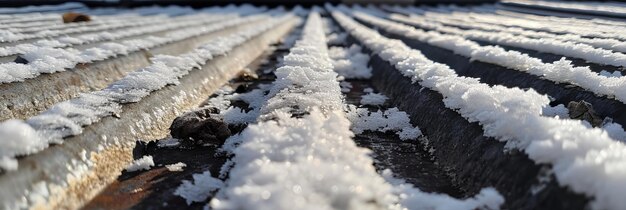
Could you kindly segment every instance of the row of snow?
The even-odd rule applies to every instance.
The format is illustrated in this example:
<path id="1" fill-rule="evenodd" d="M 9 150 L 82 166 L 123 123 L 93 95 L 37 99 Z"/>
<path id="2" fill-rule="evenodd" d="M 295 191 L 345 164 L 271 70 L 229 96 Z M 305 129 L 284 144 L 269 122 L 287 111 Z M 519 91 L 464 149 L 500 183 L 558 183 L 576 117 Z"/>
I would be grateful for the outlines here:
<path id="1" fill-rule="evenodd" d="M 494 32 L 478 30 L 465 30 L 453 27 L 446 26 L 439 23 L 429 21 L 422 17 L 416 16 L 408 17 L 400 15 L 391 15 L 390 18 L 394 20 L 426 29 L 437 31 L 444 33 L 458 35 L 474 40 L 515 47 L 550 53 L 583 59 L 595 63 L 606 65 L 620 66 L 622 67 L 626 66 L 626 54 L 605 49 L 598 48 L 585 44 L 568 41 L 564 41 L 552 38 L 541 38 L 537 39 L 505 32 Z"/>
<path id="2" fill-rule="evenodd" d="M 115 29 L 129 27 L 139 26 L 158 21 L 144 17 L 127 18 L 121 17 L 123 18 L 117 18 L 111 19 L 107 21 L 99 21 L 92 24 L 80 24 L 77 26 L 69 25 L 66 27 L 58 29 L 47 29 L 39 31 L 29 32 L 14 32 L 10 30 L 3 30 L 0 34 L 0 42 L 12 42 L 30 39 L 41 38 L 53 37 L 68 34 L 89 32 L 110 30 Z"/>
<path id="3" fill-rule="evenodd" d="M 53 5 L 33 6 L 29 6 L 17 8 L 0 8 L 0 14 L 7 14 L 1 16 L 11 16 L 11 14 L 24 13 L 46 12 L 49 11 L 60 11 L 76 9 L 86 9 L 86 6 L 80 3 L 72 2 L 70 3 L 65 3 L 57 5 Z"/>
<path id="4" fill-rule="evenodd" d="M 443 95 L 445 106 L 458 112 L 470 122 L 478 122 L 483 128 L 485 135 L 507 142 L 507 147 L 523 151 L 538 164 L 550 164 L 559 183 L 578 193 L 581 193 L 593 198 L 592 209 L 621 209 L 626 203 L 622 196 L 626 191 L 623 187 L 626 179 L 626 145 L 612 139 L 602 129 L 592 128 L 578 120 L 562 119 L 541 116 L 542 108 L 549 106 L 548 96 L 538 94 L 533 90 L 524 90 L 499 86 L 490 86 L 480 82 L 475 78 L 460 77 L 446 65 L 430 61 L 419 51 L 410 48 L 400 41 L 386 38 L 374 31 L 357 23 L 343 14 L 334 11 L 333 16 L 357 39 L 367 47 L 394 66 L 403 74 L 424 87 L 431 89 Z"/>
<path id="5" fill-rule="evenodd" d="M 41 39 L 28 43 L 0 47 L 0 56 L 6 56 L 25 53 L 31 51 L 37 51 L 38 47 L 44 47 L 61 48 L 84 44 L 109 41 L 140 35 L 195 26 L 200 26 L 204 24 L 235 18 L 238 16 L 234 14 L 214 15 L 203 15 L 199 14 L 169 19 L 156 18 L 156 20 L 150 20 L 145 22 L 146 24 L 142 26 L 124 28 L 111 31 L 102 31 L 91 33 L 87 33 L 74 36 L 66 36 L 49 39 Z"/>
<path id="6" fill-rule="evenodd" d="M 199 68 L 214 57 L 224 55 L 233 48 L 241 44 L 255 36 L 292 17 L 284 14 L 282 17 L 271 18 L 267 16 L 254 18 L 257 19 L 262 18 L 267 20 L 255 24 L 255 28 L 248 28 L 227 36 L 213 39 L 190 52 L 176 56 L 164 55 L 157 55 L 151 58 L 151 65 L 131 73 L 119 80 L 114 82 L 104 89 L 83 94 L 78 97 L 55 105 L 43 113 L 25 120 L 8 120 L 0 124 L 0 150 L 0 167 L 6 170 L 17 170 L 17 161 L 14 157 L 20 155 L 28 155 L 45 149 L 49 144 L 62 142 L 64 137 L 79 135 L 82 131 L 82 127 L 92 124 L 107 116 L 120 115 L 122 104 L 137 102 L 147 95 L 168 85 L 177 85 L 179 79 L 194 69 Z M 241 22 L 241 18 L 214 25 L 211 30 L 213 31 L 221 29 L 235 22 Z"/>
<path id="7" fill-rule="evenodd" d="M 574 34 L 586 37 L 593 37 L 622 40 L 626 40 L 626 36 L 618 31 L 623 30 L 626 24 L 622 22 L 600 19 L 559 18 L 561 17 L 532 15 L 499 10 L 488 6 L 472 7 L 466 12 L 457 12 L 458 8 L 438 8 L 439 13 L 448 13 L 453 17 L 461 18 L 465 17 L 474 21 L 484 23 L 517 28 L 540 31 L 544 31 L 559 34 Z M 419 13 L 424 11 L 420 9 L 408 8 L 408 10 Z"/>
<path id="8" fill-rule="evenodd" d="M 496 209 L 503 201 L 502 197 L 492 189 L 485 189 L 477 197 L 464 200 L 457 200 L 445 195 L 425 193 L 392 177 L 388 170 L 383 177 L 375 171 L 372 158 L 368 156 L 368 150 L 358 147 L 352 139 L 354 134 L 350 129 L 350 123 L 346 117 L 343 101 L 337 79 L 338 75 L 334 70 L 323 33 L 321 17 L 313 11 L 309 16 L 303 31 L 303 36 L 284 58 L 284 65 L 276 70 L 276 80 L 270 89 L 266 103 L 261 109 L 260 122 L 251 125 L 240 134 L 228 139 L 226 145 L 239 145 L 225 150 L 235 155 L 232 161 L 234 165 L 224 186 L 210 203 L 212 209 L 409 209 L 444 209 L 449 206 L 458 209 L 473 209 L 481 207 Z"/>
<path id="9" fill-rule="evenodd" d="M 38 25 L 35 23 L 42 23 L 40 22 L 19 23 L 5 24 L 2 25 L 2 29 L 6 30 L 13 33 L 40 33 L 42 34 L 49 33 L 48 31 L 65 29 L 78 27 L 85 26 L 97 26 L 105 24 L 111 24 L 120 23 L 124 21 L 130 21 L 128 22 L 136 21 L 153 20 L 155 21 L 159 19 L 165 21 L 167 16 L 163 15 L 145 16 L 141 16 L 125 14 L 120 15 L 104 16 L 96 16 L 90 17 L 92 21 L 84 22 L 75 22 L 63 23 L 59 15 L 58 20 L 51 23 L 49 22 L 41 21 L 48 24 L 42 24 Z M 27 25 L 29 24 L 36 24 L 34 25 Z"/>
<path id="10" fill-rule="evenodd" d="M 559 10 L 563 11 L 582 12 L 587 12 L 595 14 L 614 14 L 622 16 L 626 16 L 626 4 L 621 3 L 603 2 L 575 2 L 557 1 L 519 0 L 504 0 L 503 3 L 511 3 L 520 5 Z"/>
<path id="11" fill-rule="evenodd" d="M 472 20 L 470 16 L 458 13 L 454 14 L 446 14 L 434 12 L 428 12 L 425 10 L 418 8 L 414 8 L 421 16 L 431 22 L 437 22 L 449 26 L 453 26 L 459 28 L 467 28 L 484 31 L 490 31 L 522 36 L 532 38 L 538 38 L 553 39 L 570 42 L 577 43 L 587 44 L 597 48 L 601 48 L 621 52 L 626 52 L 626 45 L 620 39 L 606 38 L 588 38 L 575 34 L 559 34 L 546 32 L 542 31 L 530 30 L 517 27 L 513 24 L 524 25 L 529 24 L 520 21 L 518 19 L 502 17 L 481 19 L 481 21 Z M 502 23 L 509 23 L 513 22 L 512 26 L 503 26 Z M 613 30 L 620 30 L 614 26 L 613 26 Z"/>
<path id="12" fill-rule="evenodd" d="M 392 33 L 406 36 L 434 46 L 444 48 L 471 59 L 494 64 L 535 75 L 559 83 L 568 83 L 581 87 L 598 95 L 610 96 L 626 104 L 626 77 L 607 77 L 594 72 L 587 67 L 574 67 L 569 60 L 563 58 L 553 63 L 543 63 L 540 59 L 531 57 L 516 51 L 509 51 L 497 46 L 482 46 L 474 41 L 470 41 L 461 36 L 456 35 L 444 34 L 434 31 L 427 32 L 413 27 L 398 23 L 381 19 L 362 13 L 358 13 L 354 15 L 361 20 L 382 28 Z"/>
<path id="13" fill-rule="evenodd" d="M 0 64 L 0 83 L 7 83 L 21 81 L 25 79 L 36 77 L 43 73 L 52 73 L 62 71 L 71 68 L 80 63 L 90 63 L 119 55 L 125 55 L 143 49 L 147 49 L 169 43 L 178 41 L 197 36 L 214 32 L 229 27 L 262 20 L 268 17 L 260 14 L 241 18 L 234 18 L 216 23 L 204 25 L 199 27 L 189 27 L 169 32 L 161 36 L 150 36 L 117 42 L 108 42 L 83 50 L 78 50 L 71 48 L 63 48 L 35 47 L 30 49 L 21 56 L 30 62 L 26 64 L 12 62 Z"/>

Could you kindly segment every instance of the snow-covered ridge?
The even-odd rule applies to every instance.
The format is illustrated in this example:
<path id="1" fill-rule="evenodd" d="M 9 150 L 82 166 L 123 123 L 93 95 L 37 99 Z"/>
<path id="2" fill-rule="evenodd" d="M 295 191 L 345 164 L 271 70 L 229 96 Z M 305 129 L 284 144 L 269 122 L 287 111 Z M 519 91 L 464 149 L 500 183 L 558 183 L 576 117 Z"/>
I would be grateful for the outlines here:
<path id="1" fill-rule="evenodd" d="M 447 14 L 432 12 L 424 12 L 422 17 L 429 21 L 462 28 L 469 28 L 484 31 L 507 33 L 514 35 L 518 35 L 530 38 L 544 38 L 587 44 L 597 48 L 601 48 L 621 52 L 626 52 L 626 43 L 622 42 L 621 40 L 609 38 L 587 38 L 574 34 L 558 34 L 545 32 L 541 31 L 529 30 L 517 27 L 509 27 L 497 25 L 508 18 L 496 18 L 484 19 L 490 23 L 485 23 L 474 21 L 468 16 L 456 14 Z"/>
<path id="2" fill-rule="evenodd" d="M 130 22 L 151 20 L 150 22 L 161 20 L 162 21 L 167 19 L 167 15 L 140 16 L 132 15 L 121 14 L 123 15 L 113 15 L 110 17 L 102 17 L 90 16 L 91 21 L 85 22 L 77 22 L 63 23 L 60 15 L 58 15 L 58 19 L 59 20 L 47 23 L 35 22 L 21 23 L 5 24 L 0 27 L 5 30 L 14 33 L 38 33 L 44 31 L 61 30 L 71 28 L 89 26 L 93 27 L 105 24 L 120 23 L 126 21 Z M 29 26 L 25 24 L 42 24 L 40 25 L 33 25 Z"/>
<path id="3" fill-rule="evenodd" d="M 445 106 L 458 112 L 470 122 L 478 122 L 482 125 L 485 135 L 506 142 L 508 147 L 523 151 L 538 164 L 550 164 L 559 183 L 578 193 L 582 193 L 594 199 L 591 204 L 592 209 L 622 209 L 626 204 L 622 195 L 626 194 L 626 188 L 623 187 L 626 179 L 626 145 L 610 138 L 606 132 L 601 129 L 588 127 L 579 120 L 560 119 L 541 116 L 542 108 L 548 106 L 549 100 L 546 96 L 538 94 L 533 90 L 526 91 L 516 88 L 508 88 L 501 86 L 489 86 L 480 82 L 474 78 L 460 77 L 446 65 L 435 63 L 427 59 L 418 51 L 410 48 L 398 40 L 387 39 L 376 32 L 359 24 L 341 13 L 334 12 L 332 16 L 357 39 L 384 59 L 393 65 L 404 75 L 423 86 L 443 94 Z"/>
<path id="4" fill-rule="evenodd" d="M 361 52 L 361 46 L 354 44 L 348 48 L 338 47 L 331 47 L 329 50 L 329 54 L 332 60 L 333 65 L 336 72 L 341 76 L 347 79 L 367 79 L 371 77 L 372 73 L 372 69 L 367 66 L 370 58 L 367 54 Z"/>
<path id="5" fill-rule="evenodd" d="M 26 13 L 26 14 L 4 15 L 0 15 L 0 24 L 4 25 L 7 24 L 20 23 L 25 23 L 43 21 L 49 21 L 54 20 L 63 21 L 58 18 L 60 16 L 57 14 L 53 14 L 31 13 Z"/>
<path id="6" fill-rule="evenodd" d="M 441 24 L 428 21 L 420 16 L 407 17 L 402 15 L 390 15 L 390 18 L 393 20 L 431 30 L 434 30 L 449 34 L 459 35 L 470 39 L 483 41 L 498 44 L 534 50 L 541 52 L 547 52 L 586 60 L 590 62 L 606 65 L 621 66 L 626 66 L 626 54 L 604 49 L 596 48 L 587 44 L 577 43 L 569 41 L 563 41 L 551 38 L 543 38 L 537 39 L 501 32 L 492 32 L 477 30 L 464 30 L 457 28 L 445 26 Z"/>
<path id="7" fill-rule="evenodd" d="M 499 25 L 509 27 L 517 27 L 531 30 L 546 31 L 554 33 L 570 34 L 574 34 L 582 36 L 602 38 L 607 38 L 621 40 L 626 40 L 626 35 L 619 33 L 626 26 L 623 22 L 621 23 L 613 21 L 595 19 L 591 20 L 571 18 L 563 18 L 540 16 L 535 16 L 529 19 L 527 15 L 522 16 L 506 11 L 495 10 L 497 14 L 479 13 L 471 13 L 467 14 L 455 12 L 450 15 L 457 17 L 468 16 L 468 18 L 478 22 Z"/>
<path id="8" fill-rule="evenodd" d="M 20 155 L 28 155 L 42 150 L 52 143 L 61 143 L 65 137 L 82 134 L 82 127 L 92 124 L 107 116 L 120 114 L 122 104 L 127 103 L 137 102 L 147 95 L 168 85 L 178 84 L 179 79 L 194 69 L 199 68 L 214 57 L 224 55 L 233 48 L 241 44 L 255 36 L 293 17 L 292 15 L 285 15 L 260 22 L 253 28 L 248 28 L 231 35 L 214 39 L 188 53 L 177 56 L 157 55 L 152 58 L 150 66 L 140 69 L 111 84 L 105 89 L 83 94 L 76 98 L 56 104 L 46 111 L 25 121 L 15 120 L 10 120 L 0 123 L 0 144 L 9 146 L 0 149 L 0 166 L 6 170 L 13 170 L 17 168 L 17 162 L 14 157 Z"/>
<path id="9" fill-rule="evenodd" d="M 624 40 L 626 36 L 619 32 L 626 24 L 622 22 L 599 19 L 592 19 L 562 18 L 551 16 L 546 16 L 532 15 L 512 12 L 499 10 L 492 6 L 485 6 L 481 7 L 477 7 L 465 12 L 459 12 L 460 7 L 439 7 L 436 9 L 409 7 L 410 8 L 403 8 L 395 7 L 394 10 L 402 10 L 409 13 L 416 13 L 426 15 L 432 14 L 424 10 L 434 11 L 447 13 L 449 17 L 462 18 L 478 22 L 503 26 L 521 28 L 533 30 L 546 31 L 554 33 L 576 34 L 583 36 L 603 38 L 611 38 L 620 40 Z"/>
<path id="10" fill-rule="evenodd" d="M 589 67 L 574 67 L 569 60 L 562 59 L 553 63 L 543 63 L 540 59 L 534 58 L 516 51 L 509 51 L 497 46 L 482 46 L 475 42 L 466 39 L 461 36 L 440 33 L 432 31 L 427 32 L 410 26 L 378 18 L 362 13 L 355 13 L 355 17 L 359 19 L 382 28 L 396 34 L 401 34 L 435 46 L 450 50 L 457 54 L 476 60 L 501 66 L 535 75 L 557 83 L 569 83 L 583 88 L 599 95 L 610 96 L 623 103 L 626 103 L 626 77 L 606 77 L 590 70 Z"/>
<path id="11" fill-rule="evenodd" d="M 367 150 L 357 147 L 352 140 L 353 135 L 349 128 L 350 123 L 345 117 L 342 108 L 342 98 L 333 68 L 328 54 L 320 16 L 316 13 L 311 13 L 303 30 L 303 36 L 285 58 L 284 66 L 279 68 L 276 73 L 277 77 L 270 94 L 272 98 L 267 101 L 263 113 L 273 115 L 272 120 L 251 125 L 238 136 L 229 139 L 229 141 L 239 141 L 240 145 L 232 150 L 235 165 L 231 171 L 225 187 L 211 202 L 213 209 L 382 209 L 391 207 L 394 198 L 390 196 L 391 186 L 380 176 L 376 172 L 372 160 L 367 154 Z M 310 112 L 300 118 L 292 117 L 290 111 L 306 110 Z M 311 91 L 310 97 L 304 92 Z"/>
<path id="12" fill-rule="evenodd" d="M 80 51 L 71 48 L 63 49 L 44 47 L 40 47 L 33 51 L 26 52 L 22 56 L 30 62 L 28 64 L 14 63 L 4 63 L 0 64 L 0 83 L 7 83 L 21 81 L 25 79 L 33 78 L 43 73 L 52 73 L 60 71 L 65 71 L 66 68 L 73 68 L 76 64 L 83 63 L 90 63 L 96 61 L 103 60 L 118 55 L 124 55 L 142 49 L 146 49 L 157 46 L 216 31 L 229 27 L 250 22 L 262 20 L 269 17 L 262 15 L 254 15 L 247 17 L 230 19 L 225 21 L 207 25 L 200 27 L 190 27 L 170 32 L 162 36 L 151 36 L 135 39 L 123 41 L 119 43 L 111 42 L 104 43 L 94 47 Z"/>
<path id="13" fill-rule="evenodd" d="M 608 13 L 615 14 L 626 15 L 626 4 L 615 3 L 593 2 L 578 2 L 552 1 L 541 1 L 535 0 L 531 1 L 527 0 L 504 0 L 503 3 L 511 3 L 530 6 L 538 6 L 543 7 L 563 10 L 570 11 L 586 11 L 596 13 Z"/>
<path id="14" fill-rule="evenodd" d="M 228 19 L 237 18 L 237 14 L 226 14 L 222 15 L 192 15 L 179 18 L 174 18 L 170 20 L 164 19 L 159 19 L 149 22 L 144 26 L 125 28 L 112 31 L 104 31 L 73 36 L 66 36 L 53 39 L 42 39 L 29 43 L 19 44 L 11 46 L 0 47 L 0 56 L 7 56 L 34 51 L 38 51 L 39 47 L 45 47 L 58 48 L 105 41 L 113 41 L 117 39 L 144 34 L 168 30 L 201 25 Z"/>
<path id="15" fill-rule="evenodd" d="M 328 111 L 339 110 L 343 107 L 342 97 L 338 83 L 336 80 L 337 73 L 333 71 L 332 62 L 328 54 L 328 49 L 326 45 L 326 39 L 318 15 L 311 15 L 306 25 L 303 30 L 303 38 L 295 44 L 288 55 L 283 58 L 282 67 L 276 69 L 275 74 L 278 79 L 273 84 L 267 97 L 269 98 L 267 102 L 261 109 L 261 119 L 271 118 L 272 112 L 281 111 L 299 113 L 309 112 L 311 108 L 316 107 L 320 109 L 324 112 Z M 316 26 L 320 23 L 320 27 Z"/>
<path id="16" fill-rule="evenodd" d="M 34 6 L 30 6 L 15 8 L 0 8 L 0 14 L 22 13 L 42 12 L 60 10 L 78 9 L 87 8 L 81 3 L 71 2 L 69 3 L 65 3 L 57 5 L 50 5 Z"/>
<path id="17" fill-rule="evenodd" d="M 154 23 L 154 20 L 147 19 L 143 18 L 137 18 L 133 20 L 126 21 L 122 18 L 118 19 L 114 19 L 106 22 L 100 22 L 96 24 L 83 24 L 76 27 L 69 27 L 58 29 L 48 29 L 40 31 L 25 33 L 13 32 L 9 30 L 3 30 L 0 34 L 0 42 L 12 42 L 29 39 L 40 38 L 53 37 L 73 33 L 91 32 L 108 30 L 122 28 L 127 27 L 140 26 L 149 23 Z"/>
<path id="18" fill-rule="evenodd" d="M 309 17 L 303 31 L 303 36 L 285 58 L 285 66 L 281 67 L 271 90 L 279 94 L 269 94 L 273 96 L 263 108 L 271 107 L 276 109 L 268 114 L 271 118 L 260 116 L 261 122 L 251 125 L 239 135 L 229 138 L 229 145 L 239 144 L 239 146 L 227 149 L 235 155 L 232 161 L 234 166 L 224 187 L 209 205 L 214 209 L 395 209 L 412 208 L 412 206 L 403 206 L 397 203 L 411 199 L 394 193 L 395 187 L 377 173 L 367 149 L 359 148 L 352 139 L 354 134 L 350 131 L 350 124 L 342 108 L 333 105 L 343 104 L 336 73 L 334 73 L 327 50 L 320 17 L 315 11 Z M 303 96 L 302 91 L 313 93 L 314 97 Z M 315 93 L 323 91 L 330 92 L 325 96 Z M 308 112 L 302 115 L 293 115 L 293 113 L 300 114 L 303 109 Z M 490 207 L 496 208 L 503 202 L 501 201 Z M 466 207 L 472 210 L 478 206 Z M 492 197 L 502 198 L 496 195 Z"/>

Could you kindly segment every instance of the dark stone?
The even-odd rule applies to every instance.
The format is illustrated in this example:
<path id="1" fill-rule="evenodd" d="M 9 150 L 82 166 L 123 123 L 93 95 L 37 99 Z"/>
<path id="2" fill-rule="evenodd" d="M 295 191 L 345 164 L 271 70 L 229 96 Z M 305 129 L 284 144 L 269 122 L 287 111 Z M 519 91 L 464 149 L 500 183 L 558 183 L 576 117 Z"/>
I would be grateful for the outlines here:
<path id="1" fill-rule="evenodd" d="M 29 61 L 21 56 L 17 56 L 17 58 L 13 61 L 16 63 L 24 64 L 28 64 L 29 62 Z"/>
<path id="2" fill-rule="evenodd" d="M 249 85 L 247 84 L 242 84 L 238 86 L 235 90 L 236 93 L 242 93 L 249 92 Z"/>
<path id="3" fill-rule="evenodd" d="M 603 121 L 603 119 L 597 115 L 593 108 L 593 106 L 589 103 L 583 100 L 584 101 L 577 101 L 579 102 L 573 101 L 569 102 L 567 106 L 569 113 L 570 118 L 584 120 L 588 122 L 594 127 L 598 127 L 602 125 Z"/>
<path id="4" fill-rule="evenodd" d="M 196 145 L 203 145 L 207 144 L 222 145 L 227 138 L 232 135 L 228 126 L 221 118 L 216 115 L 220 111 L 216 108 L 213 107 L 186 113 L 176 118 L 170 127 L 172 137 L 186 141 L 191 142 Z"/>

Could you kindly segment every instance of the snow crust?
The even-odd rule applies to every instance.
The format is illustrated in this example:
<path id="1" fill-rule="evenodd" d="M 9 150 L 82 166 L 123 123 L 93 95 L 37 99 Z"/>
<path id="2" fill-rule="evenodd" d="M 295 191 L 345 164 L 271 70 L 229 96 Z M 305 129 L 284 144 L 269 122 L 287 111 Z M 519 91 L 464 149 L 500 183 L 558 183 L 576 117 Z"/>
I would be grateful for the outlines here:
<path id="1" fill-rule="evenodd" d="M 378 26 L 386 29 L 393 33 L 406 35 L 407 37 L 414 38 L 426 43 L 446 49 L 451 50 L 456 53 L 470 58 L 474 60 L 495 64 L 542 77 L 548 80 L 560 83 L 569 83 L 583 88 L 599 95 L 610 96 L 623 103 L 626 103 L 626 77 L 606 77 L 590 70 L 589 67 L 574 67 L 570 61 L 563 58 L 553 63 L 543 63 L 540 59 L 534 58 L 516 51 L 509 51 L 497 46 L 481 46 L 477 43 L 466 39 L 460 36 L 443 34 L 432 31 L 427 32 L 410 26 L 385 20 L 368 15 L 364 13 L 356 13 L 355 17 Z M 403 17 L 392 16 L 393 20 L 408 20 Z"/>
<path id="2" fill-rule="evenodd" d="M 152 156 L 143 156 L 142 158 L 135 160 L 129 165 L 125 168 L 126 171 L 131 172 L 143 170 L 148 170 L 155 165 L 154 161 Z"/>
<path id="3" fill-rule="evenodd" d="M 588 127 L 579 120 L 561 119 L 541 116 L 542 108 L 548 106 L 549 99 L 533 90 L 524 90 L 499 86 L 489 86 L 480 82 L 474 78 L 460 77 L 446 65 L 435 63 L 427 59 L 418 51 L 410 48 L 398 40 L 387 39 L 376 32 L 357 23 L 340 12 L 333 12 L 333 16 L 352 35 L 367 47 L 394 66 L 404 75 L 423 86 L 443 94 L 445 107 L 455 110 L 471 122 L 479 122 L 483 128 L 485 135 L 507 142 L 508 148 L 516 148 L 524 152 L 537 163 L 551 164 L 558 182 L 574 191 L 594 198 L 590 206 L 594 209 L 621 209 L 626 203 L 621 195 L 626 194 L 626 188 L 622 187 L 626 179 L 626 145 L 613 139 L 602 129 Z"/>
<path id="4" fill-rule="evenodd" d="M 107 116 L 118 115 L 122 112 L 122 104 L 138 102 L 147 95 L 168 85 L 178 85 L 179 79 L 194 69 L 200 67 L 215 57 L 224 55 L 233 48 L 241 44 L 255 36 L 292 17 L 291 15 L 284 15 L 279 17 L 268 19 L 258 24 L 253 28 L 245 29 L 231 35 L 214 39 L 187 53 L 178 56 L 162 55 L 157 55 L 151 58 L 151 65 L 131 73 L 119 80 L 112 83 L 105 89 L 82 94 L 76 98 L 56 104 L 51 108 L 36 116 L 30 118 L 25 121 L 13 120 L 0 125 L 0 140 L 4 144 L 16 146 L 9 151 L 0 150 L 3 162 L 17 155 L 24 155 L 31 154 L 46 148 L 49 143 L 61 143 L 64 137 L 82 134 L 82 127 L 92 124 Z M 11 165 L 11 169 L 16 168 Z M 18 143 L 27 142 L 28 144 Z"/>
<path id="5" fill-rule="evenodd" d="M 200 202 L 204 201 L 214 192 L 219 188 L 223 187 L 224 183 L 220 180 L 212 177 L 210 171 L 206 171 L 200 174 L 193 174 L 193 181 L 183 180 L 181 185 L 175 190 L 174 194 L 181 197 L 185 199 L 187 204 L 189 205 L 194 202 Z"/>

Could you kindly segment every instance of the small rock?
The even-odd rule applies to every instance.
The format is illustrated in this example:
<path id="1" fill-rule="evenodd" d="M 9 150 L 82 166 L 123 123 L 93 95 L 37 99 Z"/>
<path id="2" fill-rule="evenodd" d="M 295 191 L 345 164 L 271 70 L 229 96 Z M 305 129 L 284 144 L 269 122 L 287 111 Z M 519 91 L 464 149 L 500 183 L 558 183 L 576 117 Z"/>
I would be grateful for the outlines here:
<path id="1" fill-rule="evenodd" d="M 24 64 L 28 64 L 29 62 L 29 61 L 21 56 L 17 56 L 15 60 L 13 61 L 16 63 Z"/>
<path id="2" fill-rule="evenodd" d="M 577 119 L 584 120 L 588 122 L 594 127 L 598 127 L 602 125 L 603 119 L 596 114 L 591 104 L 583 100 L 578 102 L 574 101 L 569 102 L 567 107 L 569 111 L 569 115 L 571 119 Z"/>
<path id="3" fill-rule="evenodd" d="M 67 12 L 62 15 L 63 21 L 64 23 L 81 22 L 87 22 L 91 20 L 90 16 L 84 14 L 72 12 Z"/>
<path id="4" fill-rule="evenodd" d="M 222 145 L 227 138 L 231 136 L 231 132 L 228 126 L 217 114 L 219 114 L 219 110 L 213 107 L 186 113 L 176 118 L 170 127 L 172 137 L 186 141 L 190 141 L 197 145 L 211 144 L 218 145 Z"/>

